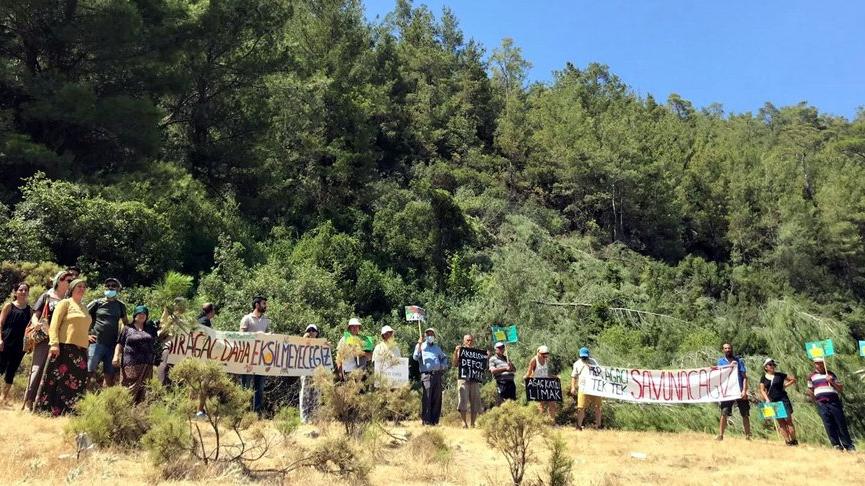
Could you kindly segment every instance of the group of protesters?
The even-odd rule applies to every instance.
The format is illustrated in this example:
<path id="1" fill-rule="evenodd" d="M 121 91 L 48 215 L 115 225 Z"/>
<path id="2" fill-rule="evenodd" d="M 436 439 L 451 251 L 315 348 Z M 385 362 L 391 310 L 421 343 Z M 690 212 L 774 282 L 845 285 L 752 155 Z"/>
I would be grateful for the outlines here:
<path id="1" fill-rule="evenodd" d="M 185 299 L 175 299 L 173 312 L 165 309 L 160 319 L 152 320 L 147 305 L 135 305 L 129 318 L 126 305 L 117 297 L 123 286 L 117 278 L 104 279 L 102 297 L 83 304 L 87 283 L 74 266 L 57 273 L 48 289 L 30 307 L 28 283 L 15 284 L 11 301 L 4 304 L 0 316 L 0 371 L 5 377 L 0 402 L 8 401 L 11 385 L 25 353 L 32 353 L 32 364 L 24 399 L 25 409 L 46 412 L 56 416 L 70 412 L 85 391 L 115 385 L 120 373 L 120 385 L 129 389 L 135 402 L 141 402 L 155 367 L 160 381 L 168 385 L 170 323 L 186 311 Z M 444 352 L 434 327 L 422 331 L 411 355 L 418 365 L 422 390 L 421 422 L 430 427 L 440 422 L 445 375 L 452 363 L 459 363 L 461 348 L 477 349 L 474 335 L 465 335 L 450 357 Z M 364 380 L 377 362 L 391 364 L 401 356 L 393 327 L 382 326 L 378 344 L 372 347 L 372 339 L 363 337 L 361 320 L 352 317 L 336 349 L 336 379 L 343 382 L 357 373 Z M 814 358 L 814 369 L 807 378 L 808 397 L 815 402 L 832 446 L 842 450 L 854 450 L 841 402 L 842 383 L 825 366 L 824 358 Z M 788 445 L 797 445 L 792 406 L 786 389 L 797 382 L 794 376 L 780 372 L 775 359 L 765 359 L 757 393 L 762 403 L 782 402 L 787 416 L 777 420 L 778 431 Z M 721 414 L 717 440 L 723 440 L 734 406 L 739 410 L 746 439 L 751 439 L 749 387 L 744 360 L 733 353 L 732 345 L 724 343 L 717 365 L 736 367 L 742 397 L 720 403 Z M 571 370 L 570 395 L 576 399 L 576 427 L 582 430 L 587 410 L 594 413 L 594 427 L 601 428 L 601 398 L 581 389 L 580 385 L 593 367 L 599 366 L 586 346 L 581 348 Z M 496 342 L 492 352 L 486 351 L 486 368 L 495 382 L 497 405 L 517 397 L 515 379 L 517 368 L 508 356 L 506 342 Z M 474 427 L 478 416 L 484 412 L 481 388 L 484 378 L 481 374 L 457 380 L 458 407 L 464 427 Z M 257 296 L 252 299 L 251 310 L 239 323 L 240 332 L 267 333 L 271 330 L 266 297 Z M 542 344 L 527 364 L 524 379 L 554 378 L 549 348 Z M 320 399 L 311 376 L 302 376 L 299 406 L 303 422 L 311 421 Z M 242 385 L 253 390 L 252 409 L 258 413 L 263 409 L 265 376 L 250 374 L 238 376 Z M 217 310 L 208 302 L 201 307 L 196 323 L 209 328 Z M 539 412 L 553 419 L 559 414 L 557 401 L 539 401 Z M 304 338 L 320 338 L 319 326 L 311 324 L 305 328 Z M 199 403 L 198 416 L 207 414 L 203 400 Z M 101 365 L 102 383 L 95 383 Z"/>

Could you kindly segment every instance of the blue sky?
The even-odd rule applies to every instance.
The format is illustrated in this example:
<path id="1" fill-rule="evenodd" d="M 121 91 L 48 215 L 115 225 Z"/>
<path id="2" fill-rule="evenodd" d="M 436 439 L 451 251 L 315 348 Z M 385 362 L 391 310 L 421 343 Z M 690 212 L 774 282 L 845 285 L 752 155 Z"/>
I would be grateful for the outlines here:
<path id="1" fill-rule="evenodd" d="M 719 101 L 727 112 L 756 112 L 767 100 L 779 107 L 805 101 L 828 113 L 854 118 L 858 107 L 865 106 L 865 1 L 736 0 L 692 1 L 555 0 L 431 0 L 413 3 L 428 5 L 438 18 L 445 4 L 454 11 L 467 38 L 473 38 L 491 51 L 505 37 L 512 37 L 532 64 L 531 80 L 546 81 L 569 61 L 581 68 L 590 62 L 603 62 L 637 92 L 664 100 L 671 93 L 677 93 L 700 107 Z M 363 0 L 369 20 L 382 17 L 394 7 L 395 0 Z"/>

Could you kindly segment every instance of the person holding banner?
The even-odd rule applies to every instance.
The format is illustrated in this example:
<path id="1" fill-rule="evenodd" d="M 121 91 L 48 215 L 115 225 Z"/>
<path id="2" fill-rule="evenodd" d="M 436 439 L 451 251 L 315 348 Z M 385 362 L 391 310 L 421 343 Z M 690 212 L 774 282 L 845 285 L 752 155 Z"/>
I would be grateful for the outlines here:
<path id="1" fill-rule="evenodd" d="M 742 418 L 743 428 L 746 440 L 751 440 L 750 419 L 750 404 L 748 398 L 748 382 L 744 360 L 739 356 L 734 356 L 732 345 L 726 342 L 722 347 L 724 354 L 717 362 L 717 366 L 721 367 L 726 366 L 736 366 L 741 393 L 741 398 L 735 400 L 723 401 L 719 403 L 721 414 L 719 428 L 719 434 L 715 439 L 719 441 L 723 440 L 725 431 L 728 423 L 728 417 L 732 415 L 733 406 L 736 405 Z"/>
<path id="2" fill-rule="evenodd" d="M 595 428 L 600 430 L 602 422 L 601 406 L 602 404 L 601 397 L 586 394 L 580 385 L 588 378 L 592 366 L 599 366 L 598 362 L 590 357 L 590 350 L 586 347 L 582 347 L 579 351 L 579 359 L 574 362 L 571 375 L 571 387 L 570 394 L 577 397 L 577 420 L 576 429 L 582 430 L 586 412 L 586 408 L 590 407 L 594 410 L 595 422 Z"/>
<path id="3" fill-rule="evenodd" d="M 270 320 L 264 315 L 267 309 L 267 299 L 261 296 L 255 296 L 252 302 L 252 311 L 241 319 L 239 328 L 240 332 L 263 333 L 269 332 L 270 324 Z M 253 406 L 252 410 L 257 413 L 261 411 L 263 404 L 265 377 L 261 375 L 249 374 L 240 375 L 242 386 L 246 388 L 252 387 L 254 391 L 253 396 Z"/>
<path id="4" fill-rule="evenodd" d="M 468 353 L 479 354 L 477 350 L 473 349 L 474 345 L 474 340 L 472 334 L 468 334 L 463 337 L 462 344 L 455 347 L 453 358 L 453 362 L 459 366 L 462 376 L 464 369 L 468 368 L 468 374 L 472 375 L 465 378 L 460 377 L 458 380 L 458 409 L 464 424 L 463 428 L 469 428 L 469 423 L 474 429 L 477 416 L 483 412 L 483 408 L 481 398 L 481 381 L 479 378 L 486 366 L 485 361 L 480 361 L 461 356 L 464 347 Z M 470 366 L 467 367 L 463 364 L 475 364 L 473 363 L 483 364 L 484 366 L 478 370 Z M 468 410 L 471 406 L 470 422 L 467 421 Z M 479 371 L 479 373 L 471 373 L 474 371 Z"/>
<path id="5" fill-rule="evenodd" d="M 419 368 L 423 388 L 422 401 L 422 411 L 421 415 L 423 425 L 437 426 L 440 418 L 443 390 L 442 386 L 443 376 L 448 367 L 448 357 L 436 343 L 436 331 L 429 327 L 419 339 L 413 354 L 413 359 L 419 363 Z"/>
<path id="6" fill-rule="evenodd" d="M 809 375 L 807 383 L 808 395 L 817 405 L 818 411 L 831 444 L 837 450 L 855 451 L 855 448 L 849 432 L 840 395 L 844 388 L 843 384 L 838 381 L 834 373 L 826 370 L 824 358 L 820 357 L 812 358 L 816 369 Z"/>
<path id="7" fill-rule="evenodd" d="M 542 345 L 537 350 L 536 356 L 530 360 L 524 380 L 531 378 L 549 378 L 553 377 L 549 369 L 549 350 L 546 345 Z M 554 422 L 557 412 L 557 402 L 551 401 L 539 401 L 538 404 L 540 412 L 548 415 Z"/>
<path id="8" fill-rule="evenodd" d="M 364 339 L 360 336 L 361 324 L 360 318 L 352 317 L 347 324 L 348 331 L 339 341 L 337 345 L 337 369 L 338 375 L 341 381 L 345 381 L 352 373 L 357 372 L 363 373 L 369 361 L 369 354 L 363 350 Z"/>
<path id="9" fill-rule="evenodd" d="M 796 378 L 787 374 L 776 372 L 776 362 L 771 358 L 767 358 L 764 362 L 764 374 L 759 384 L 759 388 L 761 396 L 766 403 L 773 402 L 781 402 L 785 408 L 786 414 L 786 418 L 777 418 L 780 430 L 784 438 L 787 445 L 794 446 L 798 445 L 795 429 L 793 423 L 793 408 L 787 393 L 786 388 L 796 383 Z"/>
<path id="10" fill-rule="evenodd" d="M 516 387 L 514 382 L 514 378 L 516 369 L 505 353 L 505 342 L 497 342 L 495 345 L 495 354 L 490 357 L 489 364 L 490 371 L 496 381 L 497 391 L 497 401 L 496 405 L 500 405 L 505 400 L 516 400 Z"/>
<path id="11" fill-rule="evenodd" d="M 301 385 L 299 405 L 301 420 L 304 423 L 308 423 L 313 419 L 319 400 L 319 391 L 314 388 L 314 377 L 311 375 L 305 375 L 300 378 Z M 315 324 L 309 324 L 306 328 L 303 338 L 312 338 L 314 339 L 319 337 L 319 330 Z"/>

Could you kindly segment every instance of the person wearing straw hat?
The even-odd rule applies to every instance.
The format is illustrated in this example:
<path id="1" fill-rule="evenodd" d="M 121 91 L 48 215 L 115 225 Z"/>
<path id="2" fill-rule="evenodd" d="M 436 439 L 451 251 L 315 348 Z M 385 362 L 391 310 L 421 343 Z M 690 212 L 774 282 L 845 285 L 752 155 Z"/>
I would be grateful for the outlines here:
<path id="1" fill-rule="evenodd" d="M 301 421 L 304 423 L 310 423 L 314 417 L 315 411 L 318 406 L 319 398 L 319 392 L 314 386 L 314 375 L 301 376 L 300 404 L 299 402 Z M 315 339 L 319 337 L 319 328 L 314 324 L 309 324 L 306 328 L 303 337 L 309 339 Z"/>
<path id="2" fill-rule="evenodd" d="M 401 357 L 401 351 L 394 337 L 395 333 L 394 329 L 390 325 L 386 325 L 381 328 L 380 333 L 381 341 L 375 347 L 373 351 L 372 358 L 373 363 L 382 363 L 383 366 L 389 366 L 394 364 L 394 360 Z"/>
<path id="3" fill-rule="evenodd" d="M 348 322 L 347 328 L 348 332 L 341 337 L 337 345 L 336 361 L 338 377 L 343 381 L 350 377 L 351 373 L 360 372 L 362 377 L 370 358 L 369 354 L 363 349 L 364 343 L 364 338 L 360 335 L 361 327 L 361 322 L 359 318 L 353 317 Z"/>
<path id="4" fill-rule="evenodd" d="M 495 345 L 495 354 L 489 358 L 489 369 L 491 373 L 496 381 L 497 393 L 497 398 L 496 405 L 500 405 L 505 400 L 516 400 L 516 387 L 514 382 L 514 378 L 516 369 L 505 353 L 506 346 L 504 342 L 497 342 Z"/>
<path id="5" fill-rule="evenodd" d="M 764 402 L 782 402 L 787 413 L 787 417 L 777 419 L 778 425 L 787 445 L 792 446 L 798 445 L 796 434 L 793 422 L 793 408 L 786 390 L 786 388 L 796 383 L 796 378 L 790 375 L 776 371 L 777 365 L 773 358 L 768 358 L 763 362 L 764 374 L 759 383 L 759 390 Z"/>
<path id="6" fill-rule="evenodd" d="M 833 447 L 839 450 L 854 451 L 855 448 L 849 432 L 840 395 L 843 391 L 844 387 L 833 372 L 826 370 L 824 358 L 818 357 L 813 359 L 815 368 L 808 378 L 807 385 L 808 389 L 807 394 L 816 404 L 830 442 Z"/>
<path id="7" fill-rule="evenodd" d="M 76 279 L 71 282 L 65 298 L 56 304 L 49 330 L 49 353 L 50 359 L 38 388 L 34 407 L 57 416 L 73 411 L 76 404 L 85 391 L 88 373 L 87 368 L 89 337 L 89 331 L 92 319 L 87 309 L 82 303 L 87 285 L 83 279 Z"/>
<path id="8" fill-rule="evenodd" d="M 441 413 L 442 395 L 443 389 L 442 385 L 443 377 L 449 366 L 447 356 L 436 342 L 436 331 L 429 327 L 419 339 L 413 354 L 413 359 L 418 362 L 421 375 L 421 380 L 423 388 L 421 417 L 423 425 L 434 426 L 438 424 Z"/>

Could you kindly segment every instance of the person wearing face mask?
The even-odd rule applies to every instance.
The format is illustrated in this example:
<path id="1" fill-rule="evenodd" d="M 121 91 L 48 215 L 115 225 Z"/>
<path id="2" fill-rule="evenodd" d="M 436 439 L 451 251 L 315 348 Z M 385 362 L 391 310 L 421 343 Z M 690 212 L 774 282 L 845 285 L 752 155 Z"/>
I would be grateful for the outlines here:
<path id="1" fill-rule="evenodd" d="M 252 302 L 252 311 L 241 319 L 239 331 L 243 332 L 266 333 L 269 331 L 270 321 L 265 315 L 267 308 L 267 299 L 261 296 L 255 296 Z M 261 375 L 247 374 L 249 375 L 241 375 L 241 384 L 246 388 L 253 388 L 254 392 L 253 397 L 253 411 L 257 413 L 260 412 L 263 406 L 263 397 L 265 377 Z"/>
<path id="2" fill-rule="evenodd" d="M 423 388 L 421 417 L 423 425 L 433 426 L 438 424 L 441 413 L 443 377 L 449 366 L 447 356 L 436 342 L 436 331 L 429 327 L 419 339 L 413 354 L 413 359 L 419 363 L 419 368 Z"/>
<path id="3" fill-rule="evenodd" d="M 51 288 L 43 293 L 36 301 L 30 325 L 25 332 L 28 343 L 32 352 L 30 377 L 25 395 L 24 408 L 32 411 L 39 384 L 42 379 L 49 356 L 49 328 L 55 307 L 64 298 L 70 283 L 75 279 L 67 269 L 57 273 L 52 281 Z"/>
<path id="4" fill-rule="evenodd" d="M 122 287 L 118 279 L 111 277 L 104 281 L 105 288 L 103 292 L 104 297 L 97 299 L 88 304 L 87 308 L 92 320 L 92 324 L 89 334 L 88 367 L 91 383 L 95 383 L 95 376 L 100 362 L 103 367 L 103 386 L 107 387 L 115 385 L 115 369 L 112 363 L 115 348 L 121 328 L 121 323 L 126 326 L 130 324 L 127 315 L 126 305 L 118 299 L 118 292 Z"/>
<path id="5" fill-rule="evenodd" d="M 87 286 L 83 279 L 77 279 L 71 282 L 65 298 L 57 304 L 53 313 L 49 331 L 49 361 L 42 379 L 37 389 L 35 405 L 38 410 L 50 412 L 54 417 L 73 411 L 76 403 L 85 392 L 87 377 L 87 364 L 89 339 L 88 332 L 93 319 L 82 302 Z"/>

